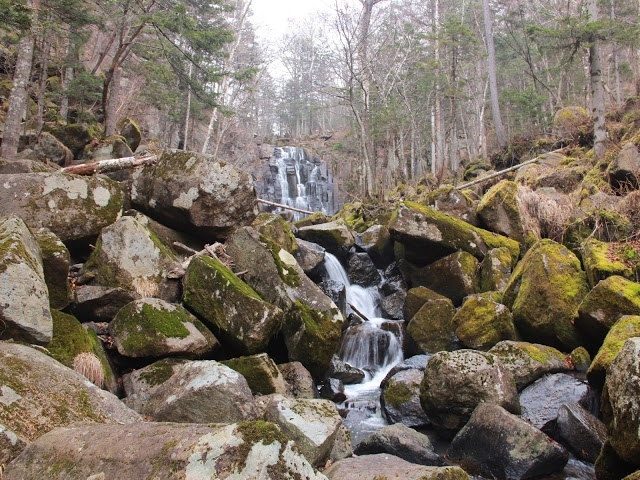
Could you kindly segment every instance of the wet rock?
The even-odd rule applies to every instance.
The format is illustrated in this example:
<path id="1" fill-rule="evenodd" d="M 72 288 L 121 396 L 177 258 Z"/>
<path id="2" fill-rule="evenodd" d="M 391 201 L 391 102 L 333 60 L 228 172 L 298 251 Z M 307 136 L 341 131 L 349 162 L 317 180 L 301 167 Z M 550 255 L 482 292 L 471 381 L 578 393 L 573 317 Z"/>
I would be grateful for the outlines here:
<path id="1" fill-rule="evenodd" d="M 324 294 L 328 296 L 338 307 L 343 314 L 346 315 L 347 307 L 346 290 L 346 286 L 342 283 L 335 280 L 328 279 L 319 283 L 318 285 Z"/>
<path id="2" fill-rule="evenodd" d="M 407 293 L 400 291 L 385 297 L 381 300 L 379 305 L 383 318 L 386 318 L 398 320 L 404 320 L 403 311 Z"/>
<path id="3" fill-rule="evenodd" d="M 384 268 L 390 264 L 393 260 L 393 246 L 389 231 L 385 226 L 379 225 L 373 225 L 361 234 L 356 235 L 355 240 L 355 245 L 367 253 L 377 268 Z"/>
<path id="4" fill-rule="evenodd" d="M 503 340 L 517 340 L 519 336 L 514 326 L 511 312 L 504 305 L 485 298 L 475 296 L 468 298 L 455 314 L 452 320 L 452 324 L 456 335 L 460 341 L 465 347 L 482 350 L 487 350 Z"/>
<path id="5" fill-rule="evenodd" d="M 328 378 L 322 382 L 320 386 L 319 393 L 321 398 L 329 400 L 335 403 L 340 403 L 346 400 L 346 397 L 344 389 L 344 385 L 342 381 L 336 378 Z"/>
<path id="6" fill-rule="evenodd" d="M 401 271 L 396 262 L 394 262 L 387 267 L 384 272 L 382 284 L 380 286 L 380 291 L 385 295 L 390 295 L 399 292 L 407 293 L 408 288 Z"/>
<path id="7" fill-rule="evenodd" d="M 335 355 L 332 359 L 328 372 L 327 372 L 330 377 L 340 380 L 345 384 L 356 384 L 361 382 L 365 377 L 365 373 L 361 370 L 350 365 L 342 361 Z"/>
<path id="8" fill-rule="evenodd" d="M 604 423 L 578 403 L 566 403 L 559 408 L 557 419 L 557 435 L 560 442 L 567 446 L 579 458 L 594 464 L 607 438 L 607 429 Z"/>
<path id="9" fill-rule="evenodd" d="M 387 376 L 382 385 L 381 394 L 380 398 L 382 411 L 389 424 L 395 424 L 400 423 L 413 428 L 428 426 L 430 422 L 420 403 L 420 388 L 424 375 L 424 369 L 410 368 L 412 369 L 400 370 L 391 376 Z"/>
<path id="10" fill-rule="evenodd" d="M 349 250 L 355 243 L 354 236 L 346 226 L 336 222 L 330 222 L 321 224 L 302 227 L 298 229 L 297 236 L 302 239 L 311 242 L 319 244 L 331 253 L 335 255 L 339 258 L 344 258 Z"/>
<path id="11" fill-rule="evenodd" d="M 74 289 L 74 302 L 71 306 L 71 312 L 80 320 L 84 322 L 94 321 L 97 322 L 110 322 L 121 308 L 132 301 L 142 298 L 137 292 L 118 287 L 113 288 L 95 285 L 84 285 Z"/>
<path id="12" fill-rule="evenodd" d="M 266 395 L 277 393 L 285 395 L 288 393 L 288 386 L 284 377 L 273 360 L 265 353 L 261 353 L 255 355 L 236 358 L 221 362 L 241 374 L 247 381 L 252 393 Z"/>
<path id="13" fill-rule="evenodd" d="M 366 253 L 351 252 L 347 257 L 347 273 L 352 284 L 368 287 L 376 286 L 381 282 L 381 277 L 371 259 Z"/>

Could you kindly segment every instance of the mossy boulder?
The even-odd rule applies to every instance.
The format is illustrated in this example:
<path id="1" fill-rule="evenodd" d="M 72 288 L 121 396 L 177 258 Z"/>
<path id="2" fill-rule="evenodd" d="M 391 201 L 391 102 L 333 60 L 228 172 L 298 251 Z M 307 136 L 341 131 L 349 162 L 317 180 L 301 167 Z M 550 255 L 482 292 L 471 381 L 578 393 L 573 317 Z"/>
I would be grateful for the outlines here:
<path id="1" fill-rule="evenodd" d="M 47 132 L 42 132 L 36 144 L 33 148 L 35 157 L 42 162 L 50 162 L 64 167 L 70 165 L 74 157 L 73 152 L 51 134 Z"/>
<path id="2" fill-rule="evenodd" d="M 469 253 L 481 261 L 491 248 L 507 247 L 511 253 L 513 263 L 519 256 L 520 248 L 517 242 L 508 238 L 476 227 L 430 207 L 411 202 L 399 203 L 393 214 L 388 226 L 393 239 L 403 244 L 405 252 L 404 256 L 407 261 L 418 266 L 423 266 L 459 250 Z"/>
<path id="3" fill-rule="evenodd" d="M 89 240 L 93 241 L 103 228 L 115 222 L 121 213 L 123 202 L 123 193 L 119 184 L 102 176 L 80 176 L 57 173 L 33 173 L 29 174 L 11 174 L 3 175 L 3 187 L 0 191 L 0 203 L 3 207 L 4 215 L 17 215 L 32 229 L 47 227 L 65 243 Z"/>
<path id="4" fill-rule="evenodd" d="M 288 390 L 287 384 L 283 376 L 274 361 L 264 352 L 259 354 L 250 356 L 235 358 L 221 362 L 244 376 L 251 390 L 255 394 L 266 395 L 276 393 L 286 395 Z"/>
<path id="5" fill-rule="evenodd" d="M 73 299 L 73 294 L 68 277 L 70 264 L 70 255 L 69 251 L 62 241 L 52 232 L 44 227 L 33 231 L 34 236 L 39 245 L 42 259 L 44 276 L 49 294 L 49 301 L 52 309 L 63 309 L 70 304 Z"/>
<path id="6" fill-rule="evenodd" d="M 503 180 L 490 188 L 482 198 L 477 208 L 477 212 L 483 226 L 490 231 L 495 232 L 513 239 L 524 245 L 525 241 L 523 221 L 518 205 L 517 195 L 518 191 L 518 186 L 515 182 L 508 180 Z"/>
<path id="7" fill-rule="evenodd" d="M 271 242 L 277 245 L 291 254 L 295 255 L 298 247 L 296 240 L 292 232 L 289 224 L 279 215 L 262 213 L 252 222 L 252 227 Z"/>
<path id="8" fill-rule="evenodd" d="M 506 287 L 512 272 L 512 263 L 511 254 L 507 248 L 502 247 L 489 250 L 480 264 L 479 267 L 480 278 L 479 283 L 480 292 L 498 291 L 502 292 Z"/>
<path id="9" fill-rule="evenodd" d="M 251 224 L 258 214 L 257 196 L 251 175 L 231 165 L 217 160 L 209 155 L 183 151 L 167 151 L 160 153 L 157 163 L 134 172 L 131 196 L 133 206 L 141 210 L 167 226 L 192 233 L 209 242 L 213 239 L 224 240 L 239 226 Z"/>
<path id="10" fill-rule="evenodd" d="M 631 338 L 640 336 L 640 316 L 636 315 L 625 315 L 620 318 L 610 329 L 595 357 L 587 373 L 587 377 L 590 383 L 600 390 L 604 384 L 605 378 L 608 374 L 609 369 L 612 363 L 619 353 L 627 340 Z"/>
<path id="11" fill-rule="evenodd" d="M 361 202 L 355 202 L 353 203 L 346 203 L 339 212 L 334 215 L 331 219 L 331 222 L 335 222 L 344 223 L 351 231 L 359 233 L 363 232 L 373 225 L 373 219 L 367 219 L 367 215 L 363 205 Z"/>
<path id="12" fill-rule="evenodd" d="M 190 360 L 173 357 L 167 357 L 139 369 L 123 374 L 122 380 L 125 398 L 122 400 L 128 407 L 139 413 L 143 412 L 147 402 L 161 386 L 175 374 L 174 369 L 177 366 L 189 361 Z"/>
<path id="13" fill-rule="evenodd" d="M 134 120 L 130 118 L 126 118 L 117 123 L 119 123 L 120 136 L 122 136 L 127 144 L 130 148 L 132 152 L 135 152 L 139 145 L 142 139 L 142 134 L 140 128 Z"/>
<path id="14" fill-rule="evenodd" d="M 32 343 L 45 344 L 52 339 L 52 319 L 49 304 L 48 291 L 43 270 L 41 254 L 38 244 L 28 227 L 20 218 L 13 216 L 0 219 L 0 322 L 2 326 L 0 338 L 5 339 L 11 338 Z"/>
<path id="15" fill-rule="evenodd" d="M 455 311 L 454 306 L 450 299 L 433 292 L 416 313 L 410 319 L 407 326 L 407 334 L 416 345 L 418 353 L 432 353 L 444 350 L 448 350 L 452 349 L 455 337 L 452 321 Z"/>
<path id="16" fill-rule="evenodd" d="M 465 347 L 480 350 L 487 350 L 503 340 L 518 340 L 519 336 L 514 326 L 511 312 L 502 304 L 477 296 L 470 296 L 456 312 L 452 320 L 454 331 L 459 340 Z"/>
<path id="17" fill-rule="evenodd" d="M 102 130 L 96 125 L 91 125 L 84 123 L 72 123 L 68 124 L 57 124 L 53 126 L 46 126 L 44 130 L 49 130 L 57 139 L 70 149 L 75 158 L 81 158 L 85 148 L 89 143 L 98 139 L 102 136 Z"/>
<path id="18" fill-rule="evenodd" d="M 121 309 L 109 325 L 109 332 L 120 355 L 133 358 L 163 357 L 172 355 L 190 357 L 197 357 L 210 353 L 219 346 L 217 339 L 201 322 L 181 306 L 169 303 L 159 299 L 147 298 L 132 302 Z"/>
<path id="19" fill-rule="evenodd" d="M 94 250 L 84 265 L 83 274 L 83 281 L 107 287 L 119 287 L 135 291 L 143 297 L 161 297 L 171 301 L 176 297 L 178 282 L 166 278 L 167 273 L 177 260 L 172 251 L 162 244 L 156 236 L 146 227 L 132 217 L 123 217 L 111 225 L 103 229 L 99 237 Z"/>
<path id="20" fill-rule="evenodd" d="M 429 193 L 424 201 L 425 205 L 430 206 L 437 210 L 452 216 L 472 225 L 478 226 L 478 220 L 476 212 L 476 206 L 472 199 L 463 192 L 451 186 L 446 186 L 437 189 Z"/>
<path id="21" fill-rule="evenodd" d="M 602 280 L 589 292 L 580 305 L 575 323 L 589 341 L 589 345 L 593 351 L 597 351 L 613 324 L 623 315 L 640 315 L 640 284 L 615 275 Z"/>
<path id="22" fill-rule="evenodd" d="M 429 301 L 447 298 L 423 286 L 420 286 L 409 289 L 405 298 L 403 309 L 404 318 L 408 321 L 421 309 L 423 305 Z"/>
<path id="23" fill-rule="evenodd" d="M 414 428 L 426 427 L 430 425 L 430 421 L 424 412 L 420 404 L 420 387 L 424 374 L 423 370 L 414 368 L 399 371 L 383 382 L 380 398 L 382 413 L 390 425 L 399 423 Z"/>
<path id="24" fill-rule="evenodd" d="M 503 303 L 512 311 L 515 325 L 525 340 L 544 344 L 567 350 L 571 350 L 584 344 L 584 339 L 573 323 L 580 304 L 588 291 L 588 286 L 578 258 L 567 248 L 551 240 L 546 239 L 539 242 L 530 249 L 516 267 L 504 292 Z"/>
<path id="25" fill-rule="evenodd" d="M 635 143 L 629 142 L 622 149 L 610 164 L 607 169 L 607 174 L 610 185 L 615 189 L 638 189 L 638 172 L 640 172 L 640 151 Z"/>
<path id="26" fill-rule="evenodd" d="M 616 275 L 621 276 L 629 280 L 635 280 L 635 272 L 630 266 L 617 259 L 615 259 L 613 255 L 609 255 L 610 243 L 600 241 L 594 238 L 591 238 L 582 244 L 582 259 L 589 284 L 593 288 L 602 280 L 608 277 Z"/>
<path id="27" fill-rule="evenodd" d="M 283 322 L 283 313 L 281 309 L 261 299 L 258 294 L 218 260 L 207 256 L 197 256 L 190 263 L 183 280 L 183 303 L 205 321 L 229 348 L 242 354 L 254 354 L 264 350 L 273 336 L 277 333 Z"/>
<path id="28" fill-rule="evenodd" d="M 297 236 L 304 240 L 319 244 L 331 253 L 340 258 L 344 258 L 350 248 L 354 245 L 355 241 L 354 235 L 346 225 L 333 221 L 327 223 L 302 227 L 298 229 Z"/>
<path id="29" fill-rule="evenodd" d="M 518 392 L 545 375 L 551 373 L 568 372 L 573 370 L 573 366 L 566 355 L 553 347 L 533 343 L 514 341 L 501 341 L 488 351 L 499 357 L 506 369 L 510 371 L 514 378 Z"/>

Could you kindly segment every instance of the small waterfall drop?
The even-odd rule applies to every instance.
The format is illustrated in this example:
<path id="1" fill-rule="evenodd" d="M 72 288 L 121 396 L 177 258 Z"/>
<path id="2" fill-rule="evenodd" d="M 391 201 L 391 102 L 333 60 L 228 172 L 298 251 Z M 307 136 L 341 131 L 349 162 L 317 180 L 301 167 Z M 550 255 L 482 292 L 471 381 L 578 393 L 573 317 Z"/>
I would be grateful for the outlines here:
<path id="1" fill-rule="evenodd" d="M 391 368 L 403 360 L 401 322 L 381 318 L 378 306 L 379 295 L 376 287 L 365 288 L 358 285 L 352 285 L 342 265 L 335 256 L 327 252 L 325 256 L 325 269 L 329 278 L 345 285 L 346 289 L 347 303 L 366 316 L 368 320 L 349 327 L 343 336 L 339 354 L 340 359 L 346 363 L 365 372 L 365 379 L 359 384 L 345 385 L 345 392 L 347 399 L 341 406 L 349 412 L 344 420 L 345 425 L 351 432 L 353 444 L 357 443 L 365 437 L 386 425 L 380 410 L 380 384 Z"/>

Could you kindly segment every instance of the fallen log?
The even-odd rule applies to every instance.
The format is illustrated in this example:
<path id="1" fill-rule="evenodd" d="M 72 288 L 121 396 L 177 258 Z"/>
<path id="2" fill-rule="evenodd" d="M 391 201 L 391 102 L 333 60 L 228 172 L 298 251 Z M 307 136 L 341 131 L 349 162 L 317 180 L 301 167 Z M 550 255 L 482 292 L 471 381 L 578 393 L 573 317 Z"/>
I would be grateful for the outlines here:
<path id="1" fill-rule="evenodd" d="M 455 187 L 455 189 L 460 190 L 467 188 L 476 184 L 481 183 L 487 180 L 500 176 L 504 174 L 518 169 L 523 166 L 534 163 L 538 162 L 540 158 L 536 158 L 497 172 L 491 174 L 474 180 L 472 181 Z"/>
<path id="2" fill-rule="evenodd" d="M 61 169 L 61 173 L 80 175 L 92 175 L 98 173 L 103 173 L 117 171 L 156 163 L 157 159 L 157 155 L 149 155 L 141 157 L 127 157 L 116 159 L 109 159 L 96 162 L 69 166 Z"/>
<path id="3" fill-rule="evenodd" d="M 258 202 L 273 206 L 279 207 L 285 209 L 291 210 L 297 212 L 306 214 L 311 215 L 315 214 L 317 212 L 308 211 L 292 207 L 286 205 L 273 202 L 261 199 L 258 199 Z"/>

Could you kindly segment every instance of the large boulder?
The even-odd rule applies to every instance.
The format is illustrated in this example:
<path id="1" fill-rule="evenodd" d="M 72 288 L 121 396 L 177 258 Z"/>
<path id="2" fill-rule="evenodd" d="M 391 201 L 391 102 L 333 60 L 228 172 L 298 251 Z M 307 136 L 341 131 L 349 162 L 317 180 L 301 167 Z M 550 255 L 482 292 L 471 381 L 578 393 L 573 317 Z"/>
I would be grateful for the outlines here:
<path id="1" fill-rule="evenodd" d="M 525 240 L 522 216 L 519 209 L 517 200 L 518 186 L 515 182 L 508 180 L 503 180 L 490 188 L 485 194 L 478 205 L 477 212 L 484 226 L 489 230 L 514 239 L 524 246 Z"/>
<path id="2" fill-rule="evenodd" d="M 607 429 L 604 423 L 578 403 L 564 403 L 558 411 L 557 420 L 557 434 L 559 441 L 565 445 L 579 458 L 591 463 L 594 463 L 597 459 L 607 438 Z"/>
<path id="3" fill-rule="evenodd" d="M 482 261 L 479 266 L 480 280 L 480 292 L 495 291 L 503 292 L 507 285 L 512 272 L 512 263 L 511 254 L 506 247 L 497 248 L 489 250 Z"/>
<path id="4" fill-rule="evenodd" d="M 44 277 L 49 294 L 49 300 L 51 308 L 62 310 L 73 300 L 73 295 L 70 282 L 68 278 L 70 267 L 70 255 L 69 251 L 62 241 L 52 232 L 45 228 L 41 228 L 32 232 L 40 248 L 42 260 Z"/>
<path id="5" fill-rule="evenodd" d="M 160 297 L 170 301 L 176 298 L 178 286 L 177 282 L 166 278 L 168 272 L 177 260 L 174 254 L 153 235 L 149 229 L 132 217 L 125 216 L 102 230 L 94 250 L 84 265 L 81 279 L 84 284 L 89 282 L 106 287 L 119 287 L 137 292 L 141 297 Z"/>
<path id="6" fill-rule="evenodd" d="M 452 348 L 454 340 L 454 333 L 452 320 L 455 313 L 455 309 L 451 300 L 424 287 L 423 289 L 412 289 L 405 302 L 405 318 L 410 318 L 407 328 L 407 333 L 415 344 L 419 353 L 433 353 L 443 350 L 448 350 Z M 411 313 L 415 307 L 422 302 L 421 306 L 413 316 L 408 317 L 406 313 Z"/>
<path id="7" fill-rule="evenodd" d="M 241 354 L 253 354 L 264 350 L 273 336 L 277 333 L 283 321 L 283 313 L 281 309 L 262 300 L 258 294 L 218 260 L 207 256 L 197 256 L 190 263 L 183 281 L 184 290 L 183 299 L 185 305 L 202 318 L 218 335 L 222 342 Z"/>
<path id="8" fill-rule="evenodd" d="M 425 412 L 440 435 L 446 438 L 451 438 L 464 426 L 479 403 L 496 404 L 514 413 L 520 412 L 517 390 L 512 376 L 496 355 L 470 350 L 459 350 L 454 352 L 438 352 L 430 358 L 426 366 L 420 392 L 420 401 Z"/>
<path id="9" fill-rule="evenodd" d="M 171 378 L 174 374 L 174 368 L 178 365 L 185 363 L 187 360 L 174 357 L 168 357 L 136 370 L 123 374 L 122 379 L 124 394 L 123 402 L 132 409 L 139 413 L 143 412 L 146 404 L 154 393 L 161 387 L 163 383 Z"/>
<path id="10" fill-rule="evenodd" d="M 638 172 L 640 172 L 640 152 L 638 148 L 633 142 L 628 142 L 622 149 L 608 167 L 607 172 L 609 183 L 613 188 L 638 189 Z"/>
<path id="11" fill-rule="evenodd" d="M 229 164 L 219 161 L 208 155 L 182 151 L 163 151 L 156 164 L 134 172 L 132 188 L 132 204 L 168 226 L 181 230 L 186 230 L 209 242 L 213 239 L 226 239 L 233 230 L 239 226 L 250 224 L 258 216 L 257 197 L 251 175 Z"/>
<path id="12" fill-rule="evenodd" d="M 587 279 L 591 288 L 593 288 L 601 281 L 609 277 L 614 275 L 623 277 L 629 280 L 635 280 L 635 272 L 630 266 L 617 259 L 609 253 L 611 243 L 600 241 L 594 238 L 590 238 L 582 244 L 582 259 Z"/>
<path id="13" fill-rule="evenodd" d="M 353 252 L 348 254 L 346 268 L 348 276 L 352 284 L 359 285 L 365 287 L 371 287 L 376 286 L 381 282 L 381 277 L 377 269 L 372 260 L 367 253 L 359 252 Z"/>
<path id="14" fill-rule="evenodd" d="M 348 227 L 341 223 L 335 222 L 330 222 L 321 224 L 305 226 L 298 229 L 297 236 L 304 240 L 318 244 L 325 248 L 326 250 L 340 258 L 343 258 L 349 250 L 355 243 L 355 239 Z"/>
<path id="15" fill-rule="evenodd" d="M 42 265 L 41 251 L 36 240 L 24 222 L 19 218 L 13 216 L 0 220 L 0 320 L 3 326 L 0 338 L 5 339 L 11 338 L 33 343 L 45 344 L 52 339 L 52 319 L 49 306 L 48 291 Z"/>
<path id="16" fill-rule="evenodd" d="M 252 222 L 252 227 L 262 235 L 281 248 L 294 255 L 295 255 L 298 248 L 298 241 L 294 236 L 288 223 L 279 215 L 266 213 L 262 213 Z"/>
<path id="17" fill-rule="evenodd" d="M 546 239 L 539 242 L 529 250 L 516 267 L 506 288 L 503 297 L 503 303 L 512 311 L 515 325 L 525 340 L 552 346 L 570 351 L 584 343 L 582 336 L 573 323 L 580 303 L 588 292 L 588 286 L 578 258 L 567 248 L 551 240 Z"/>
<path id="18" fill-rule="evenodd" d="M 275 393 L 287 395 L 289 388 L 285 379 L 275 362 L 265 353 L 261 353 L 255 355 L 235 358 L 221 362 L 241 374 L 247 381 L 252 393 L 256 394 L 267 395 Z"/>
<path id="19" fill-rule="evenodd" d="M 430 422 L 423 409 L 420 403 L 420 388 L 424 375 L 424 369 L 411 368 L 398 371 L 392 375 L 386 378 L 381 386 L 381 391 L 380 400 L 382 412 L 389 424 L 395 424 L 400 423 L 412 428 L 416 428 L 428 426 Z"/>
<path id="20" fill-rule="evenodd" d="M 89 421 L 104 423 L 132 423 L 141 421 L 141 417 L 135 412 L 127 407 L 114 395 L 99 388 L 78 373 L 39 351 L 23 345 L 1 341 L 0 346 L 0 391 L 2 392 L 0 406 L 0 417 L 5 426 L 27 441 L 32 441 L 57 427 L 66 427 L 76 422 Z"/>
<path id="21" fill-rule="evenodd" d="M 476 206 L 473 200 L 467 195 L 461 191 L 451 186 L 444 186 L 433 191 L 428 194 L 425 200 L 425 204 L 430 206 L 437 210 L 452 216 L 472 225 L 477 226 L 478 222 L 476 211 Z"/>
<path id="22" fill-rule="evenodd" d="M 40 161 L 44 162 L 49 161 L 62 166 L 66 166 L 70 165 L 73 159 L 73 154 L 70 149 L 66 147 L 63 143 L 56 139 L 55 136 L 47 132 L 42 132 L 38 139 L 38 141 L 33 148 L 36 158 Z"/>
<path id="23" fill-rule="evenodd" d="M 34 173 L 26 174 L 3 175 L 3 187 L 0 191 L 0 203 L 3 208 L 4 215 L 17 215 L 32 229 L 47 227 L 65 243 L 90 239 L 94 239 L 104 227 L 112 224 L 120 216 L 123 203 L 123 196 L 121 188 L 117 183 L 101 176 L 79 176 L 56 173 Z"/>
<path id="24" fill-rule="evenodd" d="M 389 223 L 389 229 L 393 238 L 405 246 L 405 256 L 406 260 L 418 266 L 424 266 L 436 260 L 459 250 L 466 251 L 481 260 L 491 248 L 507 247 L 511 253 L 513 263 L 518 258 L 520 251 L 519 245 L 516 241 L 473 226 L 430 207 L 411 202 L 404 202 L 397 207 Z"/>
<path id="25" fill-rule="evenodd" d="M 487 350 L 501 341 L 508 340 L 517 340 L 519 336 L 513 323 L 512 314 L 506 306 L 489 299 L 478 296 L 470 296 L 457 311 L 452 320 L 452 324 L 458 339 L 465 347 L 474 349 Z"/>
<path id="26" fill-rule="evenodd" d="M 286 363 L 277 365 L 288 385 L 288 396 L 296 398 L 316 398 L 318 395 L 316 386 L 312 376 L 308 370 L 299 362 L 288 362 Z"/>
<path id="27" fill-rule="evenodd" d="M 326 479 L 324 475 L 317 473 L 276 425 L 261 420 L 225 425 L 146 423 L 134 426 L 122 425 L 79 425 L 50 432 L 30 445 L 19 460 L 13 462 L 3 475 L 4 479 L 47 478 L 53 480 L 80 480 L 152 478 L 157 479 L 218 479 L 227 478 L 277 480 L 285 478 Z"/>
<path id="28" fill-rule="evenodd" d="M 461 466 L 471 473 L 497 479 L 526 479 L 561 472 L 568 461 L 569 455 L 565 449 L 536 428 L 517 416 L 510 413 L 498 405 L 487 403 L 480 403 L 474 411 L 469 421 L 453 440 L 447 451 L 447 458 Z"/>
<path id="29" fill-rule="evenodd" d="M 325 261 L 325 249 L 317 244 L 300 239 L 296 239 L 297 247 L 294 252 L 294 256 L 300 266 L 307 275 L 316 275 L 320 266 Z"/>
<path id="30" fill-rule="evenodd" d="M 355 245 L 360 249 L 367 253 L 377 268 L 384 268 L 392 262 L 393 258 L 393 243 L 389 231 L 386 226 L 378 225 L 373 225 L 361 234 L 356 235 L 355 240 Z"/>
<path id="31" fill-rule="evenodd" d="M 113 288 L 96 285 L 77 286 L 74 290 L 74 301 L 70 307 L 70 311 L 82 322 L 110 322 L 121 308 L 133 301 L 142 298 L 137 292 L 119 287 Z"/>
<path id="32" fill-rule="evenodd" d="M 180 305 L 171 304 L 160 299 L 152 298 L 147 298 L 132 302 L 121 309 L 109 325 L 109 332 L 120 355 L 133 358 L 148 358 L 172 356 L 198 357 L 211 352 L 219 346 L 217 339 L 200 321 Z"/>

